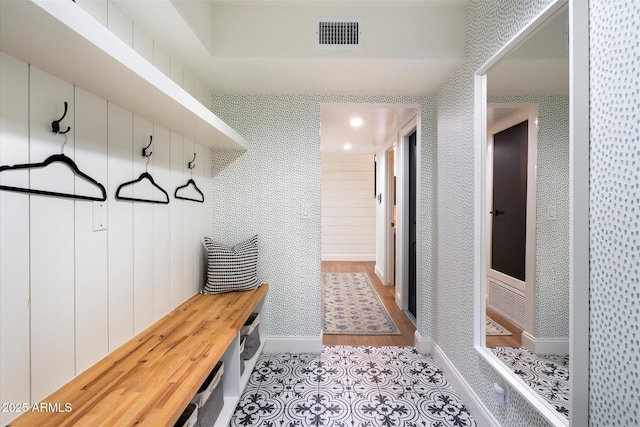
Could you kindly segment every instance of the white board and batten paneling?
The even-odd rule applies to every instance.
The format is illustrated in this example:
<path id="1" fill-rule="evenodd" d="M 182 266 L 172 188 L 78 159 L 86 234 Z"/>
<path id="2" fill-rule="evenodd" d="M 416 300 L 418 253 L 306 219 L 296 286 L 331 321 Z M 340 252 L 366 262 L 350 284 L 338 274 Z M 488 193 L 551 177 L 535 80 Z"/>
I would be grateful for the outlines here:
<path id="1" fill-rule="evenodd" d="M 184 201 L 184 205 L 182 231 L 184 236 L 189 236 L 184 240 L 185 244 L 183 247 L 183 283 L 184 289 L 183 291 L 185 295 L 194 295 L 195 287 L 196 280 L 194 263 L 200 262 L 194 258 L 201 252 L 196 252 L 196 247 L 193 243 L 197 237 L 196 224 L 194 223 L 195 217 L 195 211 L 193 207 L 194 203 Z M 186 162 L 192 159 L 195 148 L 195 143 L 191 140 L 185 138 L 183 148 L 183 176 L 185 180 L 188 179 L 189 174 Z"/>
<path id="2" fill-rule="evenodd" d="M 107 202 L 75 202 L 75 277 L 76 373 L 82 372 L 108 353 L 108 250 L 107 227 Z M 107 182 L 108 173 L 107 152 L 107 102 L 81 89 L 75 88 L 75 160 L 81 170 L 103 185 Z M 98 195 L 96 189 L 88 187 L 83 179 L 76 178 L 76 192 L 81 194 Z M 94 224 L 94 208 L 96 217 L 102 224 Z"/>
<path id="3" fill-rule="evenodd" d="M 42 196 L 32 196 L 30 201 L 31 297 L 31 394 L 33 401 L 39 401 L 73 377 L 75 373 L 75 258 L 74 245 L 75 223 L 74 200 Z M 72 127 L 66 136 L 65 154 L 73 158 L 75 127 L 73 86 L 34 67 L 30 67 L 30 97 L 29 101 L 30 121 L 30 162 L 41 162 L 51 155 L 60 153 L 65 137 L 51 132 L 51 121 L 61 117 L 64 111 L 63 102 L 68 102 L 69 111 L 61 124 L 61 128 Z M 74 194 L 74 174 L 62 164 L 45 168 L 30 171 L 30 187 L 37 189 Z"/>
<path id="4" fill-rule="evenodd" d="M 155 204 L 153 208 L 153 246 L 152 250 L 154 271 L 153 278 L 154 321 L 158 319 L 172 309 L 170 298 L 170 284 L 171 276 L 170 272 L 171 212 L 169 205 Z M 157 183 L 169 193 L 171 203 L 175 202 L 171 185 L 171 145 L 171 135 L 168 129 L 155 124 L 153 128 L 154 139 L 152 146 L 154 164 L 152 176 Z"/>
<path id="5" fill-rule="evenodd" d="M 133 280 L 133 270 L 134 266 L 133 253 L 133 204 L 116 201 L 115 196 L 118 185 L 133 180 L 133 114 L 109 102 L 108 107 L 108 182 L 107 186 L 108 224 L 109 235 L 108 242 L 109 344 L 109 352 L 114 350 L 133 336 L 134 327 Z"/>
<path id="6" fill-rule="evenodd" d="M 174 199 L 170 205 L 170 277 L 171 281 L 170 296 L 172 306 L 176 306 L 185 301 L 187 296 L 185 290 L 184 269 L 184 241 L 183 237 L 184 217 L 184 209 L 185 201 L 178 199 Z M 181 135 L 171 132 L 171 188 L 174 189 L 183 184 L 184 178 L 184 148 L 183 150 L 184 139 Z"/>
<path id="7" fill-rule="evenodd" d="M 29 360 L 30 334 L 29 285 L 30 281 L 29 260 L 29 196 L 21 193 L 0 191 L 0 361 L 0 402 L 30 402 L 30 365 Z M 28 124 L 29 108 L 28 65 L 0 52 L 0 164 L 14 165 L 29 163 L 29 148 L 27 143 L 29 130 Z M 0 185 L 27 186 L 29 181 L 28 171 L 13 171 L 0 174 Z M 11 420 L 12 414 L 0 411 L 0 424 L 5 425 Z"/>
<path id="8" fill-rule="evenodd" d="M 193 178 L 210 200 L 210 150 L 146 119 L 5 54 L 1 54 L 0 107 L 0 165 L 41 162 L 51 155 L 60 153 L 65 137 L 51 132 L 51 122 L 63 114 L 65 100 L 69 107 L 61 128 L 71 127 L 63 153 L 75 160 L 80 170 L 105 186 L 108 195 L 105 203 L 39 195 L 0 191 L 0 349 L 2 353 L 0 399 L 4 402 L 36 403 L 197 292 L 203 282 L 201 237 L 209 230 L 208 205 L 174 199 L 175 188 L 186 183 L 191 176 L 186 164 L 196 152 L 197 158 Z M 0 182 L 18 184 L 40 189 L 97 196 L 97 190 L 63 165 L 51 165 L 42 169 L 0 174 Z M 146 169 L 169 195 L 170 204 L 154 204 L 116 200 L 115 193 L 119 185 L 139 177 Z M 148 188 L 135 186 L 129 195 L 155 198 L 159 195 Z M 140 154 L 152 134 L 150 165 Z M 19 413 L 2 413 L 2 425 L 9 422 Z"/>
<path id="9" fill-rule="evenodd" d="M 370 155 L 338 154 L 323 154 L 321 161 L 321 184 L 322 192 L 321 201 L 322 223 L 322 260 L 375 261 L 375 221 L 376 213 L 374 193 L 374 158 Z"/>
<path id="10" fill-rule="evenodd" d="M 154 250 L 154 204 L 137 202 L 133 204 L 133 225 L 134 295 L 134 334 L 139 333 L 152 323 L 154 319 L 154 309 L 152 301 L 154 301 L 154 266 L 153 262 Z M 133 151 L 134 177 L 138 177 L 147 170 L 153 177 L 154 173 L 155 150 L 156 146 L 152 144 L 149 150 L 153 153 L 148 159 L 142 156 L 142 151 L 149 143 L 153 134 L 153 122 L 134 114 L 133 131 Z M 139 199 L 149 199 L 153 200 L 160 199 L 159 191 L 152 186 L 148 180 L 144 180 L 129 187 L 132 193 L 127 196 Z"/>

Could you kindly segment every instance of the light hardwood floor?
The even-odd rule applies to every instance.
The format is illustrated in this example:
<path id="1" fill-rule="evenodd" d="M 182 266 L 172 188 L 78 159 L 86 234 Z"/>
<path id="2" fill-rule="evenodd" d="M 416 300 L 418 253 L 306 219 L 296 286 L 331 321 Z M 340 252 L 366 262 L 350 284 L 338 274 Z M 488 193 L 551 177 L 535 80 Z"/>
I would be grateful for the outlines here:
<path id="1" fill-rule="evenodd" d="M 415 327 L 407 317 L 395 303 L 395 286 L 384 286 L 375 273 L 375 262 L 330 261 L 323 261 L 321 267 L 321 272 L 366 272 L 375 289 L 400 331 L 401 335 L 333 335 L 324 334 L 323 338 L 323 344 L 329 346 L 343 345 L 352 346 L 413 346 Z"/>
<path id="2" fill-rule="evenodd" d="M 486 315 L 511 332 L 512 336 L 486 336 L 486 345 L 488 348 L 503 347 L 521 347 L 522 343 L 522 334 L 523 330 L 515 325 L 497 312 L 489 307 L 486 307 Z"/>

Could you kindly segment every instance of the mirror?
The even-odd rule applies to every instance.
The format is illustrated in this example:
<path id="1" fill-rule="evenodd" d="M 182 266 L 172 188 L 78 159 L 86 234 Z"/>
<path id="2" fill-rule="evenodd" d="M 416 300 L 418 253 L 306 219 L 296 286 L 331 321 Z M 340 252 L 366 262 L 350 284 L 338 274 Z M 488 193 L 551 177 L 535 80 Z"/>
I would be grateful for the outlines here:
<path id="1" fill-rule="evenodd" d="M 483 137 L 483 160 L 484 198 L 481 224 L 482 234 L 483 265 L 481 269 L 483 288 L 481 295 L 481 345 L 496 364 L 503 365 L 496 370 L 511 378 L 511 382 L 553 425 L 568 425 L 570 408 L 569 357 L 570 313 L 570 144 L 569 12 L 565 2 L 556 2 L 517 40 L 482 72 L 477 73 L 485 76 L 485 97 L 482 102 L 486 110 Z"/>

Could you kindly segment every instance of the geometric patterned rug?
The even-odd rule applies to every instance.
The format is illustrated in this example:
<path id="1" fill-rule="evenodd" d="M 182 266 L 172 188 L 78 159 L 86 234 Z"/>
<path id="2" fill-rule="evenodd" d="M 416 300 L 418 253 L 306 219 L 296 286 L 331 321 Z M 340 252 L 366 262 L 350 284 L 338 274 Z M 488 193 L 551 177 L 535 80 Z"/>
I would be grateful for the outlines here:
<path id="1" fill-rule="evenodd" d="M 569 414 L 569 357 L 553 355 L 536 355 L 524 348 L 497 347 L 491 349 L 496 356 L 503 361 L 506 365 L 559 413 L 568 418 Z"/>
<path id="2" fill-rule="evenodd" d="M 476 423 L 443 373 L 429 356 L 420 354 L 412 347 L 369 347 L 325 346 L 320 354 L 263 353 L 259 357 L 236 407 L 229 427 L 304 427 L 308 426 L 337 427 L 477 427 Z"/>
<path id="3" fill-rule="evenodd" d="M 486 316 L 486 327 L 485 331 L 487 336 L 509 336 L 513 334 L 492 319 Z"/>
<path id="4" fill-rule="evenodd" d="M 323 334 L 362 335 L 397 335 L 401 334 L 373 287 L 366 273 L 322 273 L 323 295 Z"/>

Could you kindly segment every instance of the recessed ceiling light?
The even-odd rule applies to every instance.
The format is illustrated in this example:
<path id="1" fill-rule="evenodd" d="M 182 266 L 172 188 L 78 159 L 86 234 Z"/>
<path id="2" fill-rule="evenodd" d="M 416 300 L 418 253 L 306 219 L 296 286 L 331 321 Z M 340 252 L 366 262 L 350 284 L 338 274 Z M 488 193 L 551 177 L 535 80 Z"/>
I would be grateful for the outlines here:
<path id="1" fill-rule="evenodd" d="M 355 117 L 350 120 L 351 127 L 358 127 L 362 126 L 363 122 L 363 120 L 362 119 L 358 117 Z"/>
<path id="2" fill-rule="evenodd" d="M 348 150 L 347 151 L 352 149 L 352 145 L 351 144 L 347 144 L 343 146 L 344 150 Z"/>

